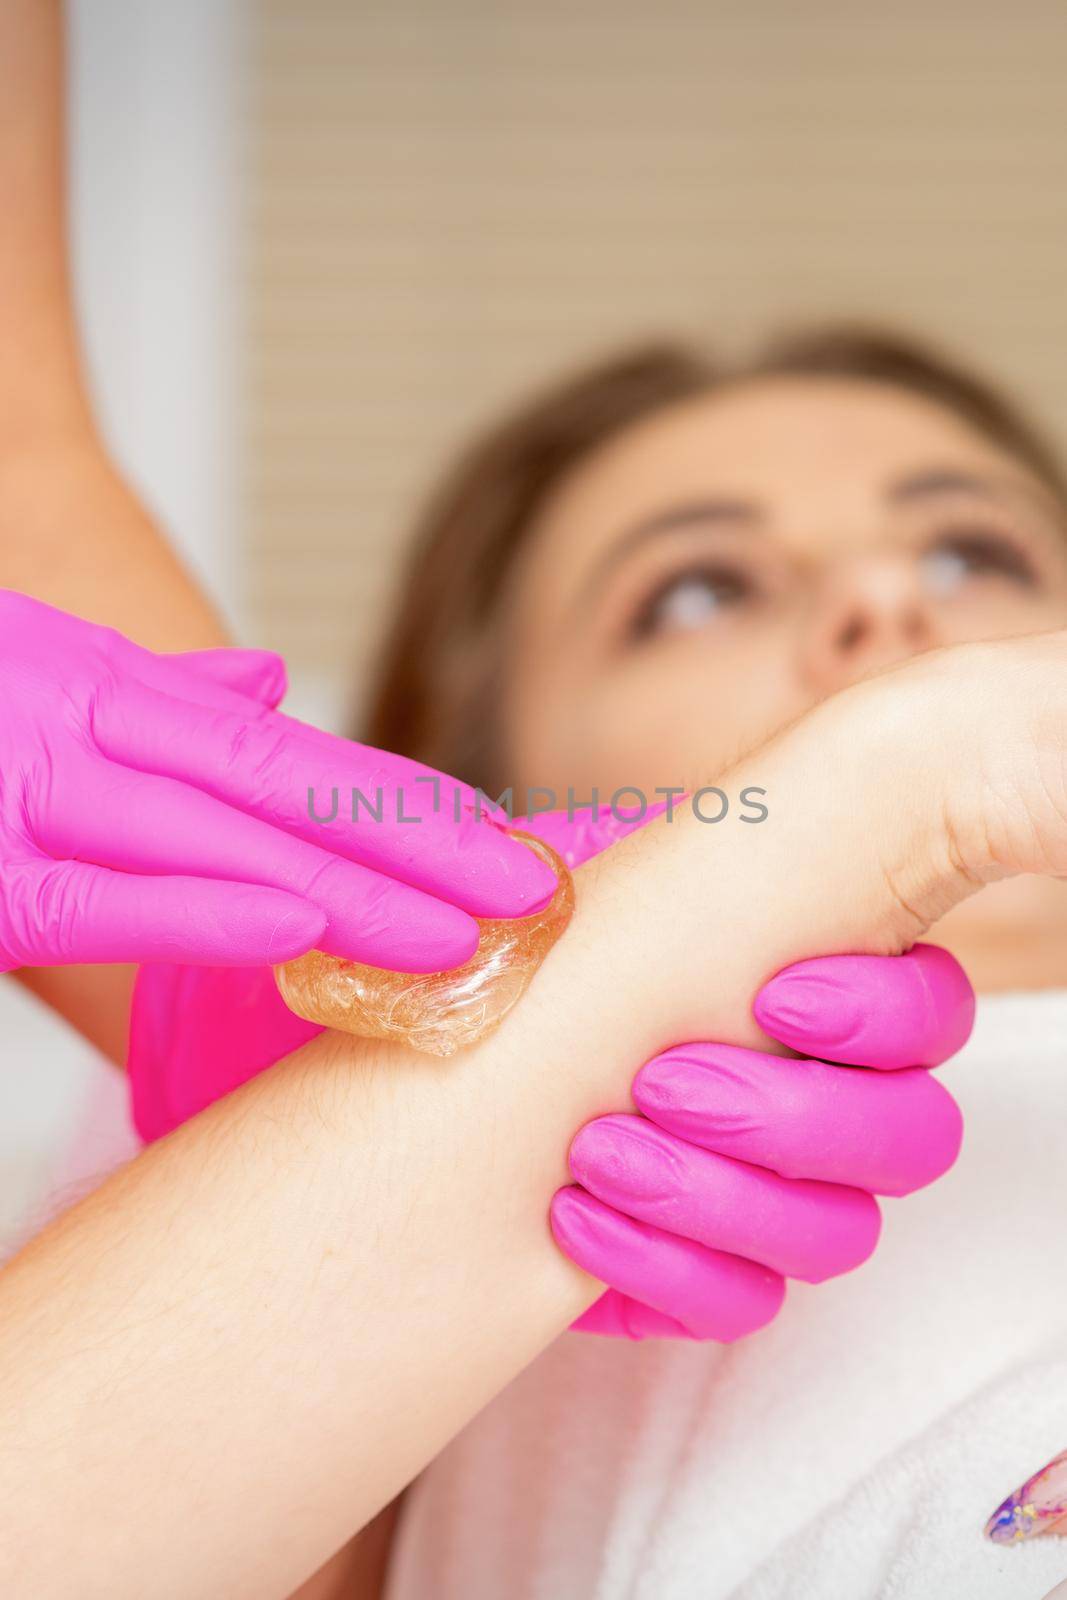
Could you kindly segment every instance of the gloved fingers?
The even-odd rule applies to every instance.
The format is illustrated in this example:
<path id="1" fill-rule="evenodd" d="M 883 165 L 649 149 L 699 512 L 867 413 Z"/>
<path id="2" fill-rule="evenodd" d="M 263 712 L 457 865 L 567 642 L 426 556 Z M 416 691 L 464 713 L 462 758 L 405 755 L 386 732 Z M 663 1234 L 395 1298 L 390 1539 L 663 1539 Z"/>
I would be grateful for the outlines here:
<path id="1" fill-rule="evenodd" d="M 573 1139 L 569 1154 L 570 1172 L 583 1189 L 627 1217 L 718 1250 L 758 1262 L 784 1276 L 817 1283 L 854 1269 L 869 1258 L 877 1243 L 881 1222 L 877 1201 L 867 1191 L 832 1183 L 784 1178 L 773 1171 L 709 1151 L 670 1134 L 639 1115 L 609 1114 L 587 1123 Z"/>
<path id="2" fill-rule="evenodd" d="M 644 1064 L 633 1081 L 632 1097 L 640 1112 L 668 1133 L 712 1151 L 769 1168 L 785 1177 L 815 1179 L 889 1195 L 905 1195 L 935 1180 L 955 1162 L 962 1138 L 962 1116 L 953 1098 L 937 1079 L 921 1067 L 882 1073 L 772 1055 L 715 1043 L 696 1043 L 674 1047 Z"/>
<path id="3" fill-rule="evenodd" d="M 36 846 L 55 859 L 84 861 L 136 874 L 168 874 L 269 886 L 310 901 L 326 915 L 319 948 L 374 965 L 413 971 L 433 971 L 461 964 L 474 952 L 479 934 L 475 920 L 454 906 L 284 832 L 173 779 L 147 774 L 90 757 L 77 768 L 77 800 L 49 785 L 32 797 L 30 819 Z"/>
<path id="4" fill-rule="evenodd" d="M 487 808 L 469 788 L 414 762 L 312 729 L 278 712 L 261 711 L 254 716 L 196 705 L 133 680 L 125 680 L 96 697 L 91 728 L 99 749 L 112 760 L 137 770 L 177 779 L 269 824 L 339 856 L 355 860 L 476 916 L 524 916 L 546 904 L 557 888 L 552 870 L 487 816 Z"/>
<path id="5" fill-rule="evenodd" d="M 773 1320 L 783 1301 L 785 1284 L 781 1276 L 763 1266 L 674 1235 L 646 1223 L 632 1220 L 574 1185 L 557 1190 L 550 1205 L 550 1220 L 555 1239 L 564 1253 L 586 1271 L 627 1295 L 681 1322 L 692 1337 L 728 1342 L 752 1332 Z"/>
<path id="6" fill-rule="evenodd" d="M 36 859 L 6 865 L 0 906 L 0 971 L 27 965 L 162 961 L 225 965 L 262 965 L 290 959 L 317 944 L 325 921 L 321 911 L 302 898 L 274 888 L 184 877 L 137 876 L 79 862 Z"/>
<path id="7" fill-rule="evenodd" d="M 755 1019 L 767 1034 L 801 1053 L 839 1062 L 885 1070 L 938 1065 L 961 1048 L 971 1033 L 975 1011 L 975 996 L 963 969 L 950 953 L 936 946 L 919 944 L 900 956 L 848 955 L 811 959 L 784 969 L 763 986 L 754 1004 Z"/>
<path id="8" fill-rule="evenodd" d="M 676 1319 L 654 1309 L 609 1287 L 590 1307 L 570 1324 L 571 1331 L 584 1332 L 606 1337 L 625 1338 L 636 1341 L 652 1337 L 659 1337 L 675 1339 L 692 1337 L 688 1330 Z"/>

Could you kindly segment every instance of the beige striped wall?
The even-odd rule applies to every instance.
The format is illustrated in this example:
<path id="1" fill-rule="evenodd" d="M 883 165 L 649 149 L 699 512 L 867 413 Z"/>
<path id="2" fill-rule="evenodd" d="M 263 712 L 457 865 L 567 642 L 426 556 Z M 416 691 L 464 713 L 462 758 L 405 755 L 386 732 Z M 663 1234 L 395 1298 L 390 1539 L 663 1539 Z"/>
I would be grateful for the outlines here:
<path id="1" fill-rule="evenodd" d="M 255 632 L 287 654 L 297 672 L 354 692 L 373 647 L 412 507 L 438 463 L 471 426 L 534 378 L 633 333 L 690 328 L 734 346 L 754 331 L 811 313 L 878 313 L 946 337 L 1016 383 L 1067 437 L 1067 2 L 939 4 L 937 0 L 898 0 L 890 7 L 834 0 L 626 3 L 507 0 L 252 0 L 245 105 L 243 516 Z"/>

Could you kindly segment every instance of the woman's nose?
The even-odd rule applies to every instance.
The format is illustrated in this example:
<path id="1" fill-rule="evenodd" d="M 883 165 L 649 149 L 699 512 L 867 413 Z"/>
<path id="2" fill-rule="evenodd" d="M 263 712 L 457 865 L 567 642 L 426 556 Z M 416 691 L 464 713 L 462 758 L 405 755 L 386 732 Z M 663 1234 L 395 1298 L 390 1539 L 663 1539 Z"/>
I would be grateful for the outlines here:
<path id="1" fill-rule="evenodd" d="M 828 578 L 814 602 L 803 650 L 805 675 L 819 694 L 832 693 L 871 672 L 926 650 L 935 643 L 933 619 L 912 565 L 890 558 L 870 558 L 836 569 Z"/>

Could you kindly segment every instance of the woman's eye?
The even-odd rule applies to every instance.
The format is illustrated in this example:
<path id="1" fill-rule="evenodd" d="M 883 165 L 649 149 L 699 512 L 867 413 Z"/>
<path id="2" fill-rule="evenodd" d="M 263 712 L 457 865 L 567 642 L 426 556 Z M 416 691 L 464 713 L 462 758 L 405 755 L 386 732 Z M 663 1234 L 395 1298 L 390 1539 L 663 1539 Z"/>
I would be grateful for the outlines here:
<path id="1" fill-rule="evenodd" d="M 952 595 L 970 578 L 985 576 L 1001 576 L 1026 587 L 1031 587 L 1037 582 L 1037 574 L 1026 553 L 1010 540 L 994 532 L 961 530 L 942 535 L 926 549 L 921 558 L 923 574 L 930 591 L 936 595 Z"/>
<path id="2" fill-rule="evenodd" d="M 697 630 L 707 625 L 709 621 L 726 609 L 740 604 L 752 595 L 752 584 L 746 575 L 736 569 L 701 567 L 674 574 L 667 582 L 661 583 L 639 608 L 628 631 L 633 639 L 643 639 L 665 632 Z"/>

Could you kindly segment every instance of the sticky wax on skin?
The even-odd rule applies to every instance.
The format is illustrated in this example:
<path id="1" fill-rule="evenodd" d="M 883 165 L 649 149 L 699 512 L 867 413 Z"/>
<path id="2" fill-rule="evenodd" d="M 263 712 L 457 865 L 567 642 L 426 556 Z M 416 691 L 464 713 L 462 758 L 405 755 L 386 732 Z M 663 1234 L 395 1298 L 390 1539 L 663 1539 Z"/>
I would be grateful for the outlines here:
<path id="1" fill-rule="evenodd" d="M 555 871 L 558 881 L 556 893 L 544 909 L 522 919 L 478 919 L 480 938 L 475 954 L 462 966 L 448 971 L 425 974 L 397 973 L 313 950 L 274 969 L 279 991 L 290 1009 L 305 1020 L 365 1037 L 398 1041 L 427 1054 L 445 1057 L 490 1035 L 522 996 L 542 962 L 571 919 L 574 907 L 573 879 L 563 860 L 545 843 L 534 836 L 515 831 L 511 836 L 521 840 Z"/>

